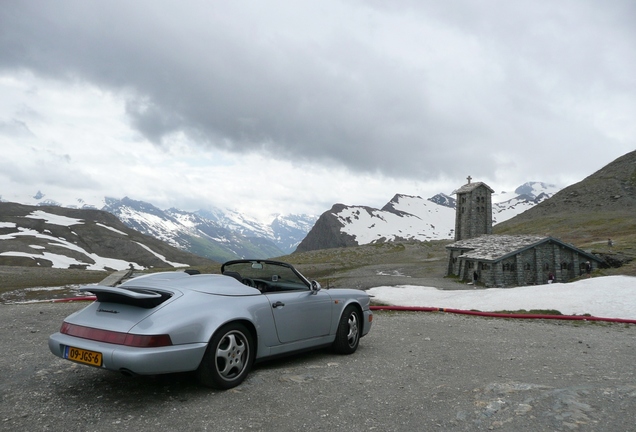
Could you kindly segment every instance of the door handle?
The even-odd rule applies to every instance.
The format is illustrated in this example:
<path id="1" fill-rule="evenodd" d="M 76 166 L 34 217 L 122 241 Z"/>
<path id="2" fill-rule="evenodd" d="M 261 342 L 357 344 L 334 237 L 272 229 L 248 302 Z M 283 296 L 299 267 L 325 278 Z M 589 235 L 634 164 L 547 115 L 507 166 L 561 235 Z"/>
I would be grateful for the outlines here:
<path id="1" fill-rule="evenodd" d="M 275 308 L 282 307 L 286 305 L 283 302 L 279 301 L 276 302 L 272 304 L 272 307 Z"/>

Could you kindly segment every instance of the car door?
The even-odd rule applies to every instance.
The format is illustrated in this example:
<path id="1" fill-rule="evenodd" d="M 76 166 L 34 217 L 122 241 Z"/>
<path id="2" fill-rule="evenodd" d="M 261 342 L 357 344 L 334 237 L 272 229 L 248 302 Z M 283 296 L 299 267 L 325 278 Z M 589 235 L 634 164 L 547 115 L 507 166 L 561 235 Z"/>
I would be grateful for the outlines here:
<path id="1" fill-rule="evenodd" d="M 295 290 L 291 291 L 275 292 L 266 294 L 271 305 L 279 341 L 284 344 L 329 335 L 331 323 L 332 303 L 330 295 L 325 291 Z"/>

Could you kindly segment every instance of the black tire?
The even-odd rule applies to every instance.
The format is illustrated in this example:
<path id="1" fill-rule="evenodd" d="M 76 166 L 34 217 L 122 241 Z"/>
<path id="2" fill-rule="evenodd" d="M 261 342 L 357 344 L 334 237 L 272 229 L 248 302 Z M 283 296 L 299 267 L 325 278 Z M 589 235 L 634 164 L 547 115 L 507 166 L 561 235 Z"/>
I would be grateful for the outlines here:
<path id="1" fill-rule="evenodd" d="M 222 327 L 214 334 L 209 343 L 201 363 L 197 371 L 197 377 L 202 384 L 217 389 L 229 389 L 237 386 L 242 383 L 251 369 L 255 356 L 255 348 L 251 332 L 242 323 L 229 323 Z"/>
<path id="2" fill-rule="evenodd" d="M 349 305 L 344 311 L 340 319 L 336 335 L 336 338 L 333 344 L 333 349 L 336 353 L 343 354 L 351 354 L 355 352 L 359 345 L 362 321 L 360 311 L 354 306 Z"/>

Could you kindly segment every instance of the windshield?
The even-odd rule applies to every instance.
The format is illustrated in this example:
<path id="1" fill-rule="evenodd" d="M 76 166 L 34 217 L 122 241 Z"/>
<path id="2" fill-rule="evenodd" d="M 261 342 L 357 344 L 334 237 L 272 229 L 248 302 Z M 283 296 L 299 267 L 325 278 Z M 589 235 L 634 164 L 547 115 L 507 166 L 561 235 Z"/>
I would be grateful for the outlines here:
<path id="1" fill-rule="evenodd" d="M 296 271 L 291 265 L 274 261 L 258 260 L 248 261 L 244 260 L 226 262 L 222 267 L 222 274 L 233 276 L 247 284 L 260 288 L 260 284 L 263 283 L 267 285 L 269 291 L 282 291 L 302 289 L 309 289 L 309 285 L 305 278 Z"/>

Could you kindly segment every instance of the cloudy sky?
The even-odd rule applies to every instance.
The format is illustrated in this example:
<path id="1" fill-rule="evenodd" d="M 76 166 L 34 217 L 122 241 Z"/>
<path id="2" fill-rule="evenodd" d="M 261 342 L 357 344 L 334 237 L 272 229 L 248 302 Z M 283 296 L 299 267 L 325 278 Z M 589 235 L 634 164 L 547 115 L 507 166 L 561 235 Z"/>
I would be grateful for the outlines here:
<path id="1" fill-rule="evenodd" d="M 498 190 L 512 190 L 526 181 L 542 181 L 565 186 L 579 181 L 636 146 L 636 3 L 631 0 L 441 1 L 434 0 L 208 1 L 54 1 L 3 0 L 0 14 L 0 195 L 4 200 L 41 191 L 58 202 L 107 196 L 145 200 L 162 208 L 175 207 L 191 211 L 212 206 L 227 207 L 260 217 L 273 213 L 323 213 L 335 203 L 381 207 L 397 193 L 429 197 L 440 191 L 449 194 L 470 176 Z"/>

